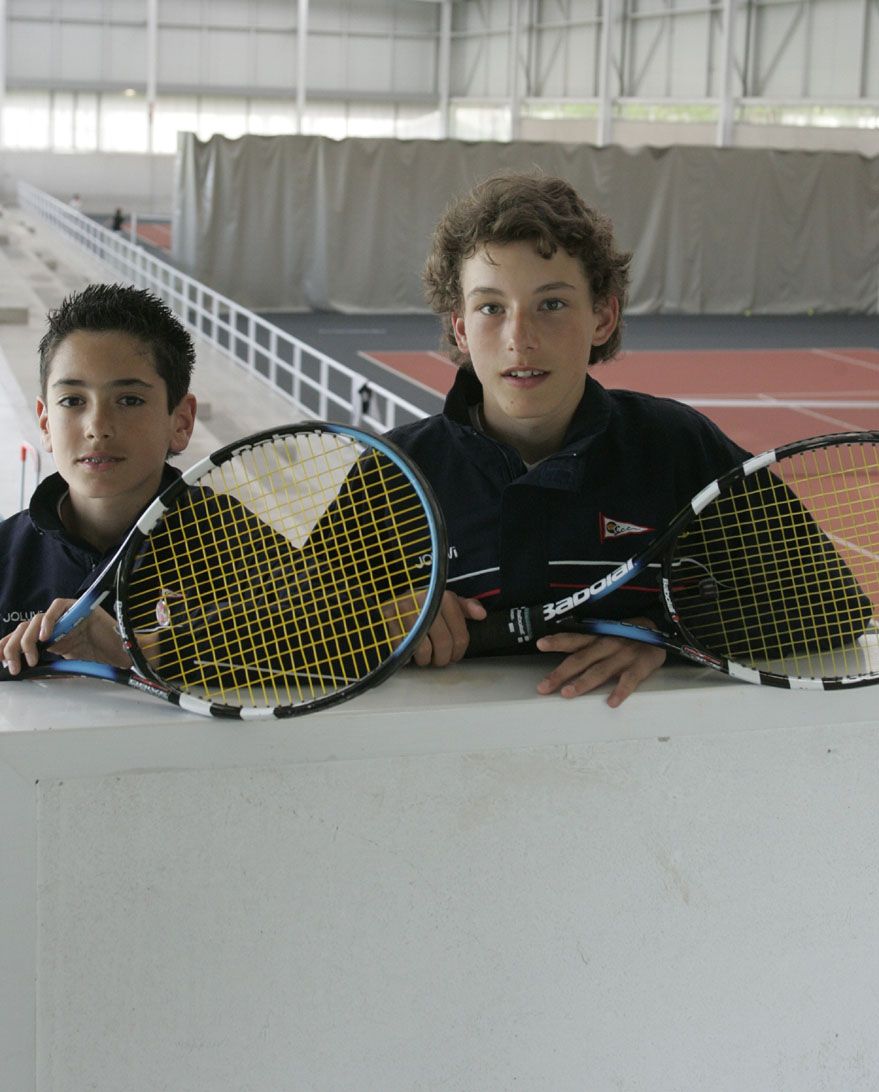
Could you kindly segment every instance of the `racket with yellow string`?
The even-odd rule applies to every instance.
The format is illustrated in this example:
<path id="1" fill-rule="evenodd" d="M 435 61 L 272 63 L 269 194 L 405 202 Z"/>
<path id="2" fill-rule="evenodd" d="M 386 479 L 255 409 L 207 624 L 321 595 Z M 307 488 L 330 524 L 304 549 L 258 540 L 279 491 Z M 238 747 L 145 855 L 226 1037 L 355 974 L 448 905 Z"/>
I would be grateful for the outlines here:
<path id="1" fill-rule="evenodd" d="M 837 689 L 877 683 L 879 673 L 879 431 L 863 431 L 816 437 L 791 443 L 749 459 L 700 491 L 642 553 L 625 561 L 596 582 L 554 602 L 493 613 L 484 621 L 470 623 L 469 655 L 487 655 L 527 649 L 541 636 L 559 631 L 623 637 L 667 648 L 689 659 L 750 682 L 790 688 Z M 601 601 L 652 565 L 659 565 L 665 625 L 659 629 L 601 618 Z"/>
<path id="2" fill-rule="evenodd" d="M 76 659 L 43 661 L 13 678 L 84 675 L 129 685 L 200 714 L 246 718 L 293 716 L 340 702 L 380 682 L 407 661 L 434 619 L 444 587 L 447 550 L 443 520 L 427 483 L 405 455 L 393 445 L 356 428 L 326 423 L 310 423 L 269 430 L 224 447 L 189 469 L 146 509 L 114 558 L 60 620 L 44 649 L 72 630 L 110 595 L 115 595 L 117 626 L 134 665 L 128 671 Z"/>

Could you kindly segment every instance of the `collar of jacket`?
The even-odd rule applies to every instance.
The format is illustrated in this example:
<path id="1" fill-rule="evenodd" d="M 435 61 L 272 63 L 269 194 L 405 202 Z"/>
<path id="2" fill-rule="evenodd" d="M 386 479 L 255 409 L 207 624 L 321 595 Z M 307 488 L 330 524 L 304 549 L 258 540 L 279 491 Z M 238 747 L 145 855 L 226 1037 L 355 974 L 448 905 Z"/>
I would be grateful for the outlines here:
<path id="1" fill-rule="evenodd" d="M 44 479 L 38 484 L 31 498 L 28 510 L 29 517 L 36 529 L 42 533 L 70 539 L 71 537 L 61 521 L 58 511 L 60 500 L 68 489 L 68 485 L 59 473 L 55 472 Z M 161 492 L 180 476 L 180 470 L 165 463 L 159 490 Z"/>
<path id="2" fill-rule="evenodd" d="M 584 392 L 570 423 L 561 450 L 540 463 L 529 472 L 541 485 L 567 489 L 576 488 L 584 469 L 582 460 L 575 458 L 589 446 L 592 440 L 606 429 L 611 417 L 611 399 L 607 392 L 591 375 L 587 375 Z M 482 385 L 471 368 L 460 367 L 445 401 L 444 415 L 459 425 L 472 429 L 469 408 L 483 401 Z M 506 450 L 509 445 L 499 444 Z"/>

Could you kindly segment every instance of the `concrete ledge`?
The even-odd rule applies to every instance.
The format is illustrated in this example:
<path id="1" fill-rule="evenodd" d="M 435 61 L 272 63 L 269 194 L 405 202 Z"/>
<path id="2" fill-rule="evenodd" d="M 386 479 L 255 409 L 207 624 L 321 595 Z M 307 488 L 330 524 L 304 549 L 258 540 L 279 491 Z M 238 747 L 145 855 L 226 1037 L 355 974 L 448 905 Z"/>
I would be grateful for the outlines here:
<path id="1" fill-rule="evenodd" d="M 875 694 L 868 688 L 838 693 L 788 692 L 740 684 L 699 668 L 669 664 L 616 711 L 598 693 L 568 702 L 534 693 L 548 656 L 465 662 L 441 672 L 409 669 L 344 705 L 290 721 L 210 721 L 108 683 L 71 679 L 0 684 L 0 968 L 0 1054 L 4 1059 L 3 1090 L 184 1089 L 334 1090 L 528 1092 L 802 1089 L 872 1089 L 879 1068 L 875 878 L 879 871 L 879 740 Z"/>

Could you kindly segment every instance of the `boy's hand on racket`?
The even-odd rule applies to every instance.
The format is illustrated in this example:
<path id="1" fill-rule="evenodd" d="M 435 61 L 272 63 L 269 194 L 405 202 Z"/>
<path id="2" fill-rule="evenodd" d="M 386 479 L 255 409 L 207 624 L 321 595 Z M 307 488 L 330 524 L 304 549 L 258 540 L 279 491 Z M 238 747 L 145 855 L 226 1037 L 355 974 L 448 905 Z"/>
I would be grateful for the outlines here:
<path id="1" fill-rule="evenodd" d="M 418 666 L 443 667 L 461 660 L 465 655 L 469 642 L 467 621 L 482 621 L 486 616 L 486 610 L 478 600 L 462 598 L 447 590 L 443 595 L 438 613 L 426 636 L 418 645 L 412 660 Z"/>
<path id="2" fill-rule="evenodd" d="M 51 633 L 55 624 L 74 600 L 64 599 L 55 599 L 46 612 L 39 612 L 0 640 L 0 657 L 12 675 L 17 675 L 23 666 L 35 667 L 40 659 L 41 651 L 40 643 L 44 641 L 44 637 Z"/>
<path id="3" fill-rule="evenodd" d="M 571 698 L 592 691 L 613 678 L 618 680 L 607 700 L 609 706 L 616 709 L 646 679 L 665 662 L 666 653 L 663 648 L 617 637 L 570 633 L 559 633 L 542 637 L 537 643 L 539 651 L 570 654 L 538 685 L 538 693 L 549 694 L 559 691 L 562 697 Z M 630 619 L 633 624 L 655 629 L 655 624 L 648 618 Z"/>
<path id="4" fill-rule="evenodd" d="M 68 634 L 49 646 L 51 651 L 66 658 L 106 663 L 114 666 L 128 668 L 131 662 L 116 631 L 112 616 L 101 610 L 92 612 Z M 47 610 L 22 623 L 0 642 L 0 657 L 7 663 L 10 673 L 16 675 L 21 671 L 22 661 L 33 668 L 39 661 L 41 652 L 59 619 L 76 600 L 60 598 L 53 601 Z"/>

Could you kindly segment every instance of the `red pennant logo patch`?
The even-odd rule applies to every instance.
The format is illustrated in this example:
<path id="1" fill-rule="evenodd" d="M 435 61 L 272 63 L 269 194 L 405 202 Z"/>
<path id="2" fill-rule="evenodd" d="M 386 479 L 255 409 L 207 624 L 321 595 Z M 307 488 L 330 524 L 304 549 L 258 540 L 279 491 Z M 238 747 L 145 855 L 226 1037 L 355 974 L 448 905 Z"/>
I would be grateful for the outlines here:
<path id="1" fill-rule="evenodd" d="M 600 541 L 603 542 L 608 539 L 614 539 L 628 536 L 645 534 L 653 532 L 654 528 L 640 525 L 608 517 L 602 513 L 599 513 L 600 535 Z"/>

